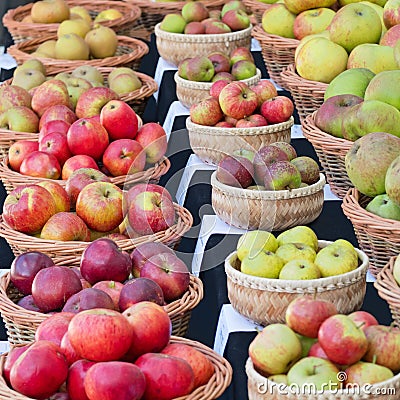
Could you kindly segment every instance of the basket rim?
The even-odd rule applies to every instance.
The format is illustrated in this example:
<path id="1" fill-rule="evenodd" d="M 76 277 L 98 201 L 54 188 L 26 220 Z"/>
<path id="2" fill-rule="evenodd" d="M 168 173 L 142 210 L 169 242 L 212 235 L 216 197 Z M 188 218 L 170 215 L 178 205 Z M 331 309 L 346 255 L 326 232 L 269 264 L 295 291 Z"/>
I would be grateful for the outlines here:
<path id="1" fill-rule="evenodd" d="M 226 185 L 218 181 L 216 177 L 217 171 L 214 171 L 211 176 L 211 181 L 212 189 L 218 189 L 223 192 L 232 196 L 248 199 L 273 200 L 282 200 L 295 198 L 312 195 L 324 189 L 326 182 L 325 176 L 321 172 L 318 182 L 308 186 L 289 190 L 250 190 Z"/>
<path id="2" fill-rule="evenodd" d="M 295 64 L 291 63 L 280 73 L 281 78 L 288 86 L 290 90 L 293 87 L 300 91 L 305 90 L 310 91 L 310 90 L 314 93 L 322 93 L 324 94 L 329 84 L 323 82 L 315 81 L 310 80 L 302 77 L 296 72 Z"/>
<path id="3" fill-rule="evenodd" d="M 343 287 L 344 282 L 350 282 L 347 286 L 361 279 L 366 276 L 369 263 L 369 259 L 366 253 L 356 247 L 355 249 L 362 264 L 352 271 L 330 277 L 325 277 L 316 279 L 302 280 L 289 280 L 266 278 L 249 275 L 243 273 L 237 270 L 232 266 L 232 262 L 237 258 L 237 251 L 231 253 L 226 257 L 224 265 L 226 274 L 230 278 L 240 282 L 241 285 L 247 287 L 257 287 L 258 290 L 274 291 L 285 292 L 289 290 L 296 290 L 296 293 L 308 293 L 311 289 L 315 289 L 321 291 L 322 289 L 331 290 Z M 321 249 L 334 242 L 323 240 L 318 240 L 318 244 Z M 244 277 L 247 282 L 243 282 Z"/>
<path id="4" fill-rule="evenodd" d="M 268 33 L 262 28 L 262 24 L 260 23 L 253 27 L 252 34 L 253 38 L 254 37 L 265 45 L 268 41 L 273 43 L 267 43 L 273 45 L 275 41 L 276 42 L 284 42 L 287 47 L 291 47 L 295 48 L 299 45 L 300 41 L 300 40 L 293 38 L 288 38 L 281 36 L 273 34 Z M 270 6 L 273 4 L 267 4 Z"/>
<path id="5" fill-rule="evenodd" d="M 394 277 L 393 272 L 394 265 L 398 256 L 392 256 L 387 263 L 381 270 L 378 274 L 374 283 L 374 286 L 377 290 L 380 297 L 386 301 L 391 305 L 396 307 L 400 307 L 400 287 L 397 283 Z"/>

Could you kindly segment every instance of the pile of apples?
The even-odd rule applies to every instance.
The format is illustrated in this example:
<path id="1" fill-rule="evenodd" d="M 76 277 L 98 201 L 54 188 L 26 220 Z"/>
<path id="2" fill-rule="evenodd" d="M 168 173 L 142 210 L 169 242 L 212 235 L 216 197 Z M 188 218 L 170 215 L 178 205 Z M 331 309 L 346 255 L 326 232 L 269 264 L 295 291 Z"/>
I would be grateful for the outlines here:
<path id="1" fill-rule="evenodd" d="M 208 55 L 191 58 L 182 60 L 178 66 L 178 74 L 181 78 L 192 81 L 201 82 L 214 82 L 220 80 L 232 81 L 248 79 L 256 75 L 257 70 L 255 64 L 254 59 L 249 49 L 245 47 L 239 47 L 231 51 L 229 58 L 226 54 L 219 52 L 214 52 Z"/>
<path id="2" fill-rule="evenodd" d="M 276 237 L 267 231 L 256 230 L 247 232 L 240 237 L 237 244 L 237 257 L 240 262 L 240 271 L 245 274 L 272 279 L 299 280 L 308 280 L 340 275 L 356 269 L 359 265 L 358 255 L 351 243 L 343 239 L 338 239 L 320 250 L 317 237 L 313 230 L 309 227 L 300 225 L 284 231 Z"/>
<path id="3" fill-rule="evenodd" d="M 288 142 L 276 142 L 269 145 L 263 146 L 256 152 L 246 149 L 235 150 L 232 155 L 226 155 L 219 162 L 217 166 L 216 177 L 218 181 L 226 185 L 251 190 L 290 190 L 311 185 L 319 181 L 320 175 L 318 163 L 310 157 L 306 156 L 298 156 L 294 148 Z"/>
<path id="4" fill-rule="evenodd" d="M 187 2 L 182 8 L 181 14 L 174 13 L 165 15 L 160 25 L 160 29 L 167 32 L 182 34 L 221 34 L 244 30 L 250 26 L 250 19 L 246 12 L 246 8 L 241 1 L 234 0 L 228 2 L 223 6 L 221 11 L 217 10 L 209 11 L 205 5 L 199 1 L 193 2 Z"/>
<path id="5" fill-rule="evenodd" d="M 374 316 L 364 311 L 357 311 L 347 315 L 339 314 L 334 304 L 324 300 L 320 300 L 309 297 L 299 297 L 289 304 L 286 313 L 286 324 L 274 324 L 266 326 L 256 337 L 249 347 L 249 354 L 255 368 L 260 374 L 277 383 L 282 391 L 289 386 L 296 389 L 300 393 L 309 393 L 316 394 L 319 390 L 334 391 L 342 388 L 350 390 L 365 389 L 372 393 L 371 385 L 388 380 L 400 371 L 400 329 L 390 326 L 379 325 Z"/>

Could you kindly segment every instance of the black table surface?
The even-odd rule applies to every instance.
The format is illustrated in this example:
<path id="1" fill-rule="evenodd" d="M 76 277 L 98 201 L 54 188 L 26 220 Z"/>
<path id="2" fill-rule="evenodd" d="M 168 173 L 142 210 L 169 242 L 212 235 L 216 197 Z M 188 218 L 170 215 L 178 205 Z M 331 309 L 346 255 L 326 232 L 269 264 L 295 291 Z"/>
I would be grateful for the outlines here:
<path id="1" fill-rule="evenodd" d="M 212 234 L 206 245 L 200 275 L 204 285 L 204 298 L 192 312 L 187 337 L 213 347 L 216 328 L 221 307 L 229 303 L 223 261 L 226 255 L 235 249 L 239 235 Z M 212 214 L 210 177 L 212 171 L 196 171 L 191 180 L 184 205 L 192 214 L 194 218 L 193 226 L 182 240 L 178 249 L 179 254 L 190 266 L 201 225 L 201 217 L 206 214 Z M 234 373 L 231 385 L 220 398 L 226 400 L 242 400 L 247 398 L 247 380 L 244 367 L 248 354 L 248 347 L 257 332 L 237 332 L 230 334 L 224 355 L 232 365 Z M 167 174 L 162 177 L 160 181 L 174 196 L 187 162 L 192 153 L 185 125 L 186 116 L 180 116 L 175 119 L 169 143 L 167 155 L 171 161 L 171 167 Z M 321 215 L 309 225 L 316 233 L 319 238 L 326 240 L 347 239 L 357 247 L 357 241 L 351 224 L 341 211 L 341 200 L 325 201 Z M 171 103 L 177 99 L 172 71 L 166 71 L 160 84 L 158 103 L 152 97 L 148 102 L 143 118 L 144 122 L 155 121 L 163 123 Z M 366 295 L 362 309 L 373 313 L 380 323 L 388 325 L 391 321 L 391 315 L 387 304 L 378 295 L 372 283 L 368 283 Z M 149 53 L 143 58 L 140 69 L 144 73 L 154 76 L 159 55 L 156 49 L 154 34 L 152 36 Z M 0 268 L 9 268 L 14 257 L 6 241 L 0 237 Z M 317 160 L 317 157 L 310 143 L 305 139 L 296 139 L 291 142 L 298 154 L 310 156 Z M 257 67 L 261 69 L 263 79 L 268 77 L 260 52 L 253 52 Z M 10 38 L 4 30 L 0 40 L 0 45 L 8 46 L 11 42 Z M 2 205 L 6 194 L 4 188 L 0 184 L 0 205 Z M 28 1 L 21 0 L 18 2 L 6 1 L 9 7 L 27 3 Z M 0 340 L 6 340 L 5 326 L 0 326 Z M 12 75 L 12 71 L 2 71 L 1 80 L 6 79 Z M 3 11 L 4 3 L 0 1 L 0 16 Z M 295 123 L 299 123 L 298 115 L 295 113 Z M 279 93 L 290 97 L 290 92 Z"/>

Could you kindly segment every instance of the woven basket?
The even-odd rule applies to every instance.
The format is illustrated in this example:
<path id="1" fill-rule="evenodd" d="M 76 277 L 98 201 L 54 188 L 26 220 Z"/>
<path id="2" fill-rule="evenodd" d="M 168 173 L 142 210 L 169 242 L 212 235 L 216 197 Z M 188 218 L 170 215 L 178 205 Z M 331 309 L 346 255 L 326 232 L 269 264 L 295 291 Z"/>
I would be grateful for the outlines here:
<path id="1" fill-rule="evenodd" d="M 194 104 L 198 103 L 204 99 L 210 96 L 210 89 L 213 83 L 211 82 L 196 82 L 181 78 L 177 71 L 174 76 L 174 79 L 176 83 L 176 92 L 178 100 L 186 107 L 189 108 Z M 257 69 L 256 75 L 252 77 L 242 80 L 242 82 L 246 83 L 249 87 L 256 85 L 260 81 L 261 77 L 261 71 Z"/>
<path id="2" fill-rule="evenodd" d="M 279 36 L 266 33 L 260 25 L 253 27 L 252 36 L 259 41 L 261 48 L 262 55 L 266 68 L 271 79 L 284 89 L 289 89 L 287 84 L 280 75 L 283 70 L 291 64 L 294 63 L 294 58 L 295 50 L 299 43 L 299 40 Z M 257 0 L 252 0 L 253 3 L 257 3 Z M 262 5 L 266 7 L 271 5 Z"/>
<path id="3" fill-rule="evenodd" d="M 125 189 L 134 184 L 140 182 L 146 182 L 157 183 L 159 179 L 162 175 L 166 174 L 170 167 L 170 162 L 168 158 L 164 157 L 161 161 L 143 171 L 128 175 L 124 175 L 116 177 L 110 177 L 110 181 L 114 184 Z M 7 156 L 0 161 L 0 178 L 8 194 L 17 187 L 21 185 L 34 184 L 47 179 L 23 175 L 18 172 L 12 170 L 9 166 Z M 57 179 L 59 180 L 50 180 L 56 182 L 65 188 L 66 180 Z"/>
<path id="4" fill-rule="evenodd" d="M 244 149 L 255 151 L 266 145 L 280 141 L 290 142 L 291 134 L 291 128 L 295 122 L 292 116 L 288 121 L 282 123 L 260 127 L 248 128 L 231 128 L 207 126 L 196 124 L 191 121 L 189 116 L 186 121 L 186 127 L 188 131 L 191 148 L 196 155 L 204 162 L 216 165 L 226 155 L 232 155 L 235 150 Z"/>
<path id="5" fill-rule="evenodd" d="M 127 66 L 137 70 L 139 67 L 142 57 L 149 52 L 149 48 L 147 44 L 140 40 L 126 36 L 118 36 L 118 44 L 115 56 L 100 59 L 80 60 L 71 60 L 48 58 L 34 57 L 41 61 L 44 65 L 48 74 L 50 74 L 54 71 L 60 72 L 60 69 L 71 68 L 75 68 L 83 64 L 98 67 L 108 67 Z M 16 61 L 19 65 L 28 60 L 34 58 L 31 53 L 35 51 L 39 45 L 47 40 L 56 39 L 55 34 L 38 38 L 26 40 L 8 47 L 7 51 Z"/>
<path id="6" fill-rule="evenodd" d="M 88 0 L 67 0 L 67 3 L 70 8 L 76 6 L 81 6 L 88 10 L 92 20 L 102 11 L 112 8 L 121 12 L 123 16 L 120 18 L 101 22 L 101 25 L 109 27 L 116 31 L 116 34 L 130 36 L 133 27 L 141 15 L 141 10 L 137 5 L 124 1 L 115 1 L 98 0 L 94 1 Z M 33 3 L 31 3 L 9 10 L 3 17 L 3 24 L 9 31 L 15 44 L 27 39 L 37 38 L 51 34 L 56 34 L 60 23 L 53 23 L 49 24 L 41 23 L 32 23 L 22 22 L 23 18 L 30 15 Z"/>
<path id="7" fill-rule="evenodd" d="M 38 133 L 29 133 L 25 132 L 13 131 L 1 128 L 0 129 L 0 158 L 2 159 L 8 156 L 8 151 L 12 144 L 19 140 L 23 140 L 36 141 L 38 140 Z"/>
<path id="8" fill-rule="evenodd" d="M 342 206 L 343 211 L 352 224 L 360 247 L 368 256 L 370 260 L 370 272 L 376 277 L 382 269 L 389 261 L 390 257 L 400 255 L 400 221 L 383 218 L 367 211 L 365 207 L 371 199 L 363 195 L 356 188 L 351 188 L 347 193 L 343 199 Z"/>
<path id="9" fill-rule="evenodd" d="M 271 5 L 258 0 L 243 0 L 243 2 L 248 10 L 250 10 L 256 19 L 256 23 L 261 23 L 263 14 Z"/>
<path id="10" fill-rule="evenodd" d="M 320 178 L 318 182 L 307 187 L 289 190 L 272 191 L 264 190 L 252 190 L 239 188 L 226 185 L 219 182 L 216 178 L 216 171 L 211 175 L 212 195 L 212 206 L 216 215 L 223 221 L 228 224 L 245 230 L 264 229 L 278 231 L 284 230 L 297 225 L 305 225 L 315 220 L 320 214 L 323 208 L 325 179 L 324 175 L 320 173 Z"/>
<path id="11" fill-rule="evenodd" d="M 324 95 L 328 84 L 320 82 L 308 80 L 301 77 L 296 73 L 294 64 L 290 64 L 281 74 L 281 78 L 285 87 L 290 91 L 295 103 L 301 122 L 303 122 L 307 115 L 311 114 L 319 108 L 324 101 Z"/>
<path id="12" fill-rule="evenodd" d="M 213 400 L 219 398 L 230 384 L 231 383 L 233 371 L 231 366 L 227 360 L 205 345 L 199 342 L 176 336 L 171 336 L 170 343 L 186 344 L 199 351 L 203 354 L 210 360 L 214 367 L 214 373 L 207 384 L 199 387 L 190 394 L 189 395 L 180 397 L 173 400 Z M 7 356 L 6 353 L 0 356 L 0 398 L 3 400 L 34 400 L 15 391 L 8 387 L 2 375 L 2 373 Z"/>
<path id="13" fill-rule="evenodd" d="M 167 61 L 177 66 L 179 62 L 187 58 L 192 58 L 198 56 L 206 56 L 211 53 L 217 51 L 229 55 L 234 48 L 241 47 L 246 47 L 250 49 L 251 41 L 251 34 L 252 26 L 240 31 L 220 34 L 180 34 L 167 32 L 160 29 L 160 24 L 156 24 L 155 29 L 156 41 L 157 49 L 161 57 Z"/>
<path id="14" fill-rule="evenodd" d="M 315 116 L 316 112 L 311 113 L 302 122 L 302 130 L 304 135 L 314 148 L 325 173 L 332 192 L 340 198 L 343 198 L 347 192 L 353 185 L 348 177 L 345 165 L 345 156 L 353 144 L 353 142 L 333 136 L 319 129 L 315 124 Z"/>
<path id="15" fill-rule="evenodd" d="M 246 362 L 245 368 L 248 380 L 248 399 L 251 400 L 374 400 L 378 398 L 381 400 L 398 400 L 400 388 L 400 373 L 390 379 L 373 385 L 359 386 L 359 392 L 356 388 L 352 389 L 340 389 L 318 393 L 308 393 L 307 386 L 303 391 L 303 393 L 299 393 L 301 388 L 290 388 L 267 379 L 256 371 L 250 357 Z"/>
<path id="16" fill-rule="evenodd" d="M 366 275 L 368 267 L 368 256 L 363 252 L 357 249 L 359 257 L 359 267 L 351 272 L 331 277 L 308 280 L 288 280 L 263 278 L 249 275 L 240 272 L 240 262 L 235 251 L 225 259 L 225 270 L 227 277 L 228 297 L 236 311 L 255 322 L 264 326 L 273 323 L 285 323 L 285 316 L 286 310 L 291 301 L 298 297 L 315 294 L 318 299 L 328 300 L 337 306 L 339 313 L 348 314 L 361 308 L 366 290 Z M 319 240 L 319 248 L 325 247 L 332 242 Z"/>

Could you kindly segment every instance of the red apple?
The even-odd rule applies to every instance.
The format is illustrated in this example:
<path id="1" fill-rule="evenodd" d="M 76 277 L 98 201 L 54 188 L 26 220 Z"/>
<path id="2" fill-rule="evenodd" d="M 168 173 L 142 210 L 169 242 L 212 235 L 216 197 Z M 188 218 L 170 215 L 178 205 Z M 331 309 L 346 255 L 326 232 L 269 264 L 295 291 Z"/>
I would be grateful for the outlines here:
<path id="1" fill-rule="evenodd" d="M 72 400 L 90 400 L 87 396 L 84 387 L 84 379 L 88 370 L 97 363 L 90 361 L 81 359 L 75 362 L 70 366 L 66 383 L 68 393 L 71 399 Z"/>
<path id="2" fill-rule="evenodd" d="M 70 366 L 77 361 L 81 359 L 80 357 L 76 352 L 71 343 L 69 339 L 68 332 L 69 331 L 66 331 L 63 336 L 61 340 L 60 347 L 61 351 L 64 355 L 66 359 L 69 366 Z"/>
<path id="3" fill-rule="evenodd" d="M 216 177 L 218 181 L 226 185 L 230 186 L 246 188 L 251 185 L 253 181 L 254 169 L 252 162 L 248 159 L 244 157 L 232 156 L 227 155 L 221 159 L 217 166 Z"/>
<path id="4" fill-rule="evenodd" d="M 14 85 L 2 85 L 1 95 L 0 108 L 0 114 L 15 106 L 20 106 L 31 107 L 31 96 L 27 90 L 18 86 Z"/>
<path id="5" fill-rule="evenodd" d="M 161 160 L 164 156 L 167 150 L 168 143 L 167 142 L 167 136 L 165 131 L 161 125 L 157 123 L 150 122 L 143 125 L 139 130 L 135 139 L 143 148 L 146 154 L 146 162 L 150 164 L 156 163 Z"/>
<path id="6" fill-rule="evenodd" d="M 229 57 L 225 54 L 220 52 L 213 52 L 206 57 L 209 58 L 213 64 L 215 73 L 216 74 L 220 72 L 230 72 L 230 61 Z"/>
<path id="7" fill-rule="evenodd" d="M 260 108 L 261 114 L 265 117 L 269 124 L 275 124 L 284 122 L 288 120 L 292 115 L 294 111 L 294 105 L 291 99 L 285 96 L 277 96 L 273 98 L 263 102 Z"/>
<path id="8" fill-rule="evenodd" d="M 76 155 L 67 160 L 66 161 L 62 169 L 62 178 L 63 180 L 67 180 L 74 171 L 81 168 L 89 168 L 99 170 L 99 168 L 96 162 L 92 157 L 85 155 Z"/>
<path id="9" fill-rule="evenodd" d="M 185 27 L 184 34 L 204 34 L 205 32 L 205 26 L 201 22 L 195 21 L 191 21 L 193 22 L 189 22 Z"/>
<path id="10" fill-rule="evenodd" d="M 46 123 L 53 120 L 62 120 L 70 124 L 71 124 L 77 120 L 77 117 L 73 111 L 68 107 L 62 104 L 58 104 L 52 106 L 47 109 L 41 117 L 39 123 L 39 132 L 43 128 Z"/>
<path id="11" fill-rule="evenodd" d="M 249 48 L 241 46 L 236 48 L 231 51 L 230 56 L 231 63 L 232 65 L 241 60 L 245 60 L 254 62 L 254 59 L 252 54 Z"/>
<path id="12" fill-rule="evenodd" d="M 46 189 L 52 196 L 56 206 L 56 212 L 65 212 L 70 211 L 71 201 L 70 203 L 70 198 L 64 187 L 59 184 L 59 183 L 48 180 L 42 181 L 36 184 Z"/>
<path id="13" fill-rule="evenodd" d="M 59 163 L 57 159 L 54 155 L 46 153 L 42 151 L 34 151 L 26 156 L 22 162 L 20 166 L 20 173 L 28 176 L 45 178 L 50 179 L 58 179 L 61 174 L 61 168 Z"/>
<path id="14" fill-rule="evenodd" d="M 266 126 L 268 123 L 267 121 L 262 115 L 258 114 L 253 114 L 249 116 L 244 118 L 237 121 L 236 126 L 237 128 L 254 127 Z"/>
<path id="15" fill-rule="evenodd" d="M 22 346 L 14 347 L 11 348 L 4 363 L 3 368 L 3 376 L 8 385 L 10 385 L 10 372 L 12 367 L 19 357 L 21 355 L 33 344 L 31 343 Z"/>
<path id="16" fill-rule="evenodd" d="M 71 123 L 68 122 L 64 120 L 51 120 L 45 123 L 44 123 L 39 132 L 39 136 L 38 141 L 40 142 L 42 138 L 46 136 L 48 134 L 55 132 L 61 133 L 66 135 L 71 124 Z"/>
<path id="17" fill-rule="evenodd" d="M 287 153 L 279 147 L 271 145 L 267 145 L 260 148 L 255 154 L 253 162 L 254 168 L 254 174 L 256 182 L 261 185 L 264 185 L 264 180 L 266 176 L 269 176 L 269 167 L 274 163 L 281 161 L 288 161 L 289 159 Z"/>
<path id="18" fill-rule="evenodd" d="M 316 357 L 324 359 L 329 359 L 325 352 L 318 341 L 317 341 L 311 346 L 307 356 L 310 357 Z"/>
<path id="19" fill-rule="evenodd" d="M 218 101 L 220 93 L 223 88 L 229 84 L 229 81 L 221 79 L 222 80 L 218 80 L 213 83 L 210 89 L 210 96 L 217 99 Z"/>
<path id="20" fill-rule="evenodd" d="M 213 126 L 217 123 L 223 118 L 223 114 L 218 100 L 213 97 L 209 97 L 190 107 L 190 115 L 191 121 L 197 124 L 204 125 Z"/>
<path id="21" fill-rule="evenodd" d="M 236 127 L 234 125 L 228 122 L 224 121 L 222 121 L 218 122 L 215 126 L 217 127 L 232 128 Z"/>
<path id="22" fill-rule="evenodd" d="M 102 291 L 109 295 L 113 302 L 115 310 L 119 310 L 119 301 L 121 290 L 123 289 L 124 285 L 123 283 L 111 280 L 103 280 L 105 281 L 100 281 L 95 283 L 93 286 L 94 289 L 97 289 Z"/>
<path id="23" fill-rule="evenodd" d="M 71 296 L 66 302 L 62 310 L 64 312 L 78 313 L 84 310 L 92 309 L 97 308 L 101 308 L 114 310 L 114 304 L 111 298 L 108 294 L 101 290 L 92 287 L 86 288 Z"/>
<path id="24" fill-rule="evenodd" d="M 106 105 L 109 101 L 114 100 L 118 100 L 119 98 L 118 94 L 111 89 L 107 87 L 93 87 L 84 92 L 78 99 L 75 110 L 75 112 L 78 118 L 87 118 L 95 116 L 100 115 L 102 107 Z"/>
<path id="25" fill-rule="evenodd" d="M 277 90 L 275 86 L 271 81 L 264 79 L 259 81 L 256 85 L 252 86 L 252 90 L 257 94 L 258 102 L 258 106 L 261 107 L 262 103 L 277 96 L 278 95 Z"/>
<path id="26" fill-rule="evenodd" d="M 365 311 L 360 310 L 352 313 L 348 315 L 356 324 L 356 325 L 360 327 L 365 331 L 365 329 L 369 326 L 375 325 L 379 325 L 379 323 L 375 317 L 371 314 L 370 313 Z"/>
<path id="27" fill-rule="evenodd" d="M 46 153 L 54 155 L 57 159 L 61 167 L 63 166 L 65 162 L 68 158 L 72 157 L 72 154 L 69 149 L 66 135 L 62 133 L 58 132 L 50 133 L 42 138 L 39 143 L 39 151 L 42 151 Z"/>
<path id="28" fill-rule="evenodd" d="M 51 341 L 55 343 L 59 346 L 61 345 L 61 341 L 65 333 L 67 332 L 69 323 L 74 315 L 73 313 L 67 312 L 62 312 L 51 315 L 40 323 L 35 333 L 35 341 L 43 340 L 47 340 Z"/>
<path id="29" fill-rule="evenodd" d="M 24 309 L 36 312 L 41 312 L 41 311 L 34 302 L 33 297 L 32 295 L 27 295 L 18 300 L 17 305 L 20 307 L 24 308 Z"/>
<path id="30" fill-rule="evenodd" d="M 236 80 L 234 76 L 231 73 L 227 72 L 220 72 L 216 74 L 215 74 L 213 78 L 212 77 L 212 82 L 215 82 L 221 80 L 227 81 L 228 83 Z"/>
<path id="31" fill-rule="evenodd" d="M 26 156 L 31 153 L 39 150 L 39 146 L 38 142 L 31 141 L 27 140 L 18 140 L 9 147 L 8 154 L 8 160 L 11 168 L 15 171 L 19 172 L 21 163 Z"/>

